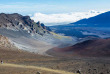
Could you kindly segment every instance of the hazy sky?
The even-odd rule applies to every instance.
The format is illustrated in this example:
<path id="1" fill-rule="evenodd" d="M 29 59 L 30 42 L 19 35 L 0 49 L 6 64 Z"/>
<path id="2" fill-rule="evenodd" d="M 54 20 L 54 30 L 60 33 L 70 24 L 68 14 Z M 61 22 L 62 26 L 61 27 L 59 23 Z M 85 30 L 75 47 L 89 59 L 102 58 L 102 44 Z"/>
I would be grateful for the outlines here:
<path id="1" fill-rule="evenodd" d="M 11 13 L 16 13 L 25 14 L 23 15 L 38 13 L 38 12 L 40 13 L 49 14 L 64 13 L 75 12 L 79 12 L 93 10 L 102 11 L 106 11 L 110 10 L 110 0 L 0 0 L 0 12 Z"/>

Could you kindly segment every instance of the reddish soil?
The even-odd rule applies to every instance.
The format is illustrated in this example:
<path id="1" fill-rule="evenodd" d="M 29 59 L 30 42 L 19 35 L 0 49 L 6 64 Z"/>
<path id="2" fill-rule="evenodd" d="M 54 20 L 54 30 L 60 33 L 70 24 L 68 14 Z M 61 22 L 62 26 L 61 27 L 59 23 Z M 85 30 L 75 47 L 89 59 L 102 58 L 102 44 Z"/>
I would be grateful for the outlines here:
<path id="1" fill-rule="evenodd" d="M 110 57 L 110 39 L 99 39 L 97 40 L 90 40 L 80 43 L 77 44 L 69 47 L 61 48 L 57 48 L 57 47 L 52 49 L 47 52 L 48 54 L 52 55 L 56 56 L 54 55 L 59 56 L 79 56 L 83 57 L 81 56 L 89 57 L 87 56 L 92 57 Z"/>

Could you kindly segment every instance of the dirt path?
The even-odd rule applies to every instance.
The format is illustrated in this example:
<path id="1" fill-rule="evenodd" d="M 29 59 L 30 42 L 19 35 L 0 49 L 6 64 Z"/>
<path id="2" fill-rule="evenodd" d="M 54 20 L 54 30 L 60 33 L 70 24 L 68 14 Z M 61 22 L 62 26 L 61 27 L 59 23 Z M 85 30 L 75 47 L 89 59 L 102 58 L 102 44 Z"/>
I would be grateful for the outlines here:
<path id="1" fill-rule="evenodd" d="M 21 65 L 16 64 L 4 63 L 2 64 L 0 64 L 0 66 L 9 67 L 15 67 L 19 68 L 17 67 L 22 68 L 35 69 L 46 71 L 55 73 L 62 74 L 75 74 L 71 72 L 68 72 L 60 70 L 55 70 L 47 68 L 34 66 Z"/>

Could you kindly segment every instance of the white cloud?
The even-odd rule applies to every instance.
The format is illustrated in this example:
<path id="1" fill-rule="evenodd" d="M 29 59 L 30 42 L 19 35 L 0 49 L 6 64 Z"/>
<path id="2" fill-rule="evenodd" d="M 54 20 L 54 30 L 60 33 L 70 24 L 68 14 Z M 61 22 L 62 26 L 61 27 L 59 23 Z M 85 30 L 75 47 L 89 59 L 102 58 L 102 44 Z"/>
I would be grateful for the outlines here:
<path id="1" fill-rule="evenodd" d="M 89 17 L 92 17 L 104 12 L 104 11 L 101 11 L 102 12 L 94 11 L 94 10 L 88 12 L 73 12 L 73 13 L 63 13 L 63 14 L 43 14 L 43 13 L 36 13 L 30 18 L 33 19 L 36 23 L 37 21 L 41 21 L 43 23 L 47 24 L 47 25 L 51 23 L 55 25 L 55 24 L 58 24 L 58 23 L 71 23 L 71 22 L 75 22 L 81 19 L 83 19 L 83 18 L 89 18 Z M 48 23 L 48 24 L 47 23 Z"/>

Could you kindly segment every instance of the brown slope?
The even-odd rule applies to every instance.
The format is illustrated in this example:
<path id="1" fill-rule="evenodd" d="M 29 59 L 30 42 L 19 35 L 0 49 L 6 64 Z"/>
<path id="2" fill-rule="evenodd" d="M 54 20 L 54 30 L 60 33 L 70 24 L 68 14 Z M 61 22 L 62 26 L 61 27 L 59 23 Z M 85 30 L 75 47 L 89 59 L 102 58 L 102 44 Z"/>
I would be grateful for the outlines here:
<path id="1" fill-rule="evenodd" d="M 91 57 L 89 56 L 94 57 L 106 57 L 104 56 L 109 57 L 110 57 L 110 39 L 100 39 L 98 40 L 90 40 L 80 43 L 76 44 L 76 45 L 64 48 L 53 48 L 53 49 L 48 51 L 47 53 L 51 55 L 64 56 L 87 56 Z"/>

